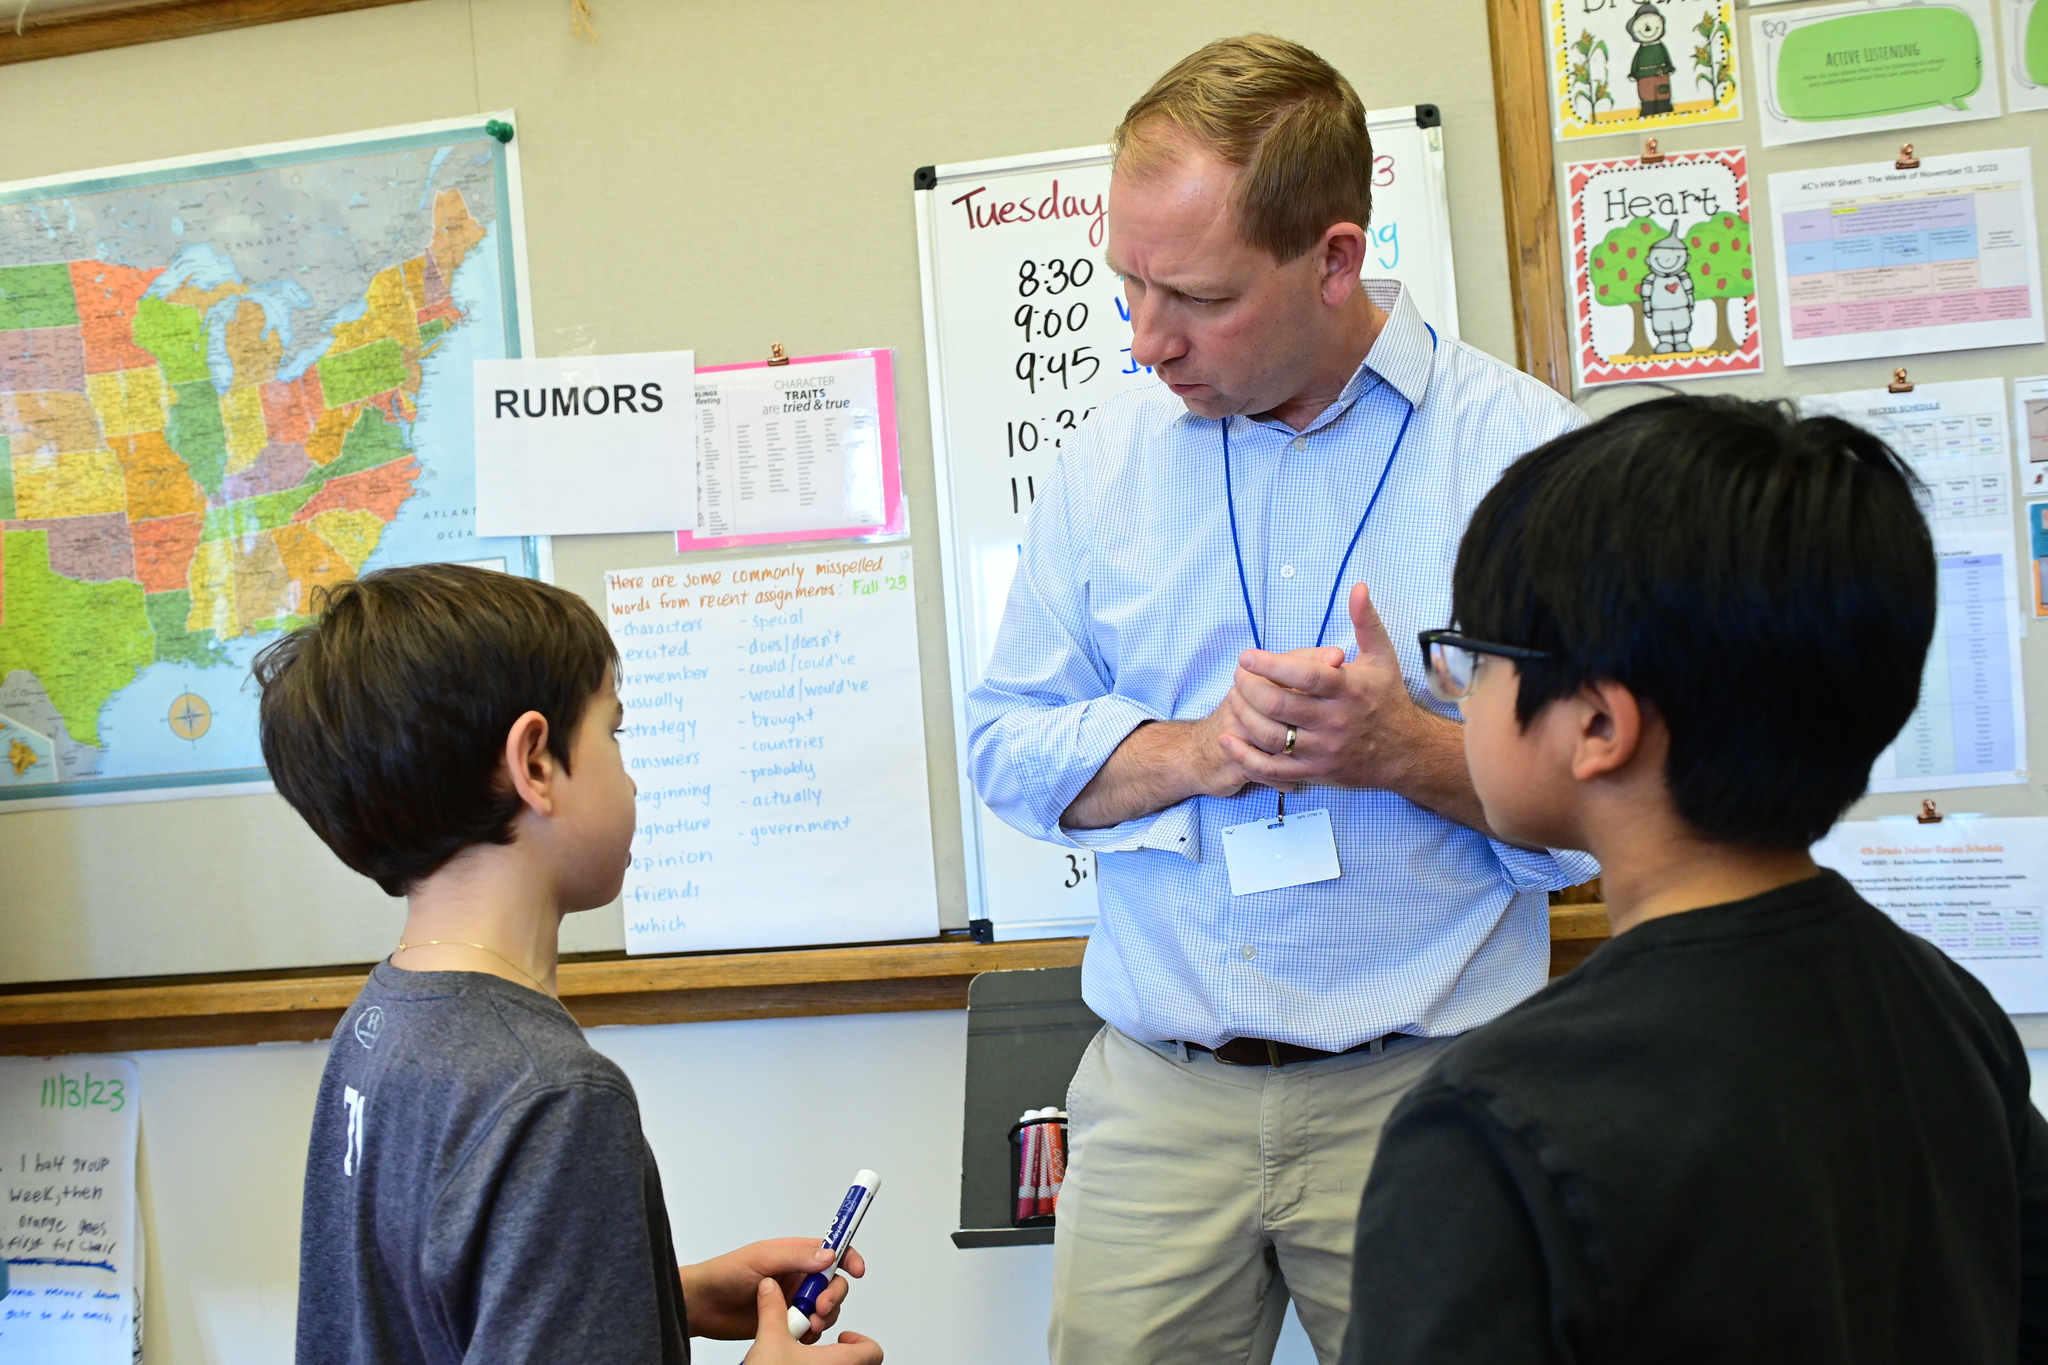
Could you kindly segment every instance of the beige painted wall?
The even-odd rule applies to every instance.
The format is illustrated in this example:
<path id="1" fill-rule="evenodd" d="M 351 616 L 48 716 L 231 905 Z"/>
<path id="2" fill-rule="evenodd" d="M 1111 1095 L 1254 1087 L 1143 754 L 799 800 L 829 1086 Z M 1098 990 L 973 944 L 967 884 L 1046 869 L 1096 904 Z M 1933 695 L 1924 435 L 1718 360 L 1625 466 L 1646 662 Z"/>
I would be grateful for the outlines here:
<path id="1" fill-rule="evenodd" d="M 940 897 L 949 924 L 964 924 L 964 884 L 947 677 L 910 174 L 916 166 L 1102 142 L 1123 108 L 1171 61 L 1209 38 L 1262 28 L 1312 44 L 1352 77 L 1369 107 L 1431 101 L 1443 107 L 1463 334 L 1480 347 L 1511 354 L 1500 197 L 1482 0 L 1409 5 L 1376 0 L 1135 0 L 1131 3 L 903 0 L 595 0 L 599 43 L 571 36 L 567 0 L 424 0 L 404 5 L 0 69 L 0 181 L 511 108 L 517 111 L 538 351 L 555 354 L 567 329 L 586 329 L 602 353 L 694 347 L 702 364 L 762 357 L 772 340 L 812 353 L 862 346 L 897 347 L 903 460 L 917 550 L 928 758 Z M 6 944 L 0 980 L 39 980 L 372 960 L 390 946 L 398 914 L 374 887 L 342 870 L 274 796 L 0 814 Z M 664 536 L 558 539 L 559 581 L 596 597 L 604 570 L 672 559 Z M 572 920 L 570 949 L 618 946 L 617 908 Z"/>

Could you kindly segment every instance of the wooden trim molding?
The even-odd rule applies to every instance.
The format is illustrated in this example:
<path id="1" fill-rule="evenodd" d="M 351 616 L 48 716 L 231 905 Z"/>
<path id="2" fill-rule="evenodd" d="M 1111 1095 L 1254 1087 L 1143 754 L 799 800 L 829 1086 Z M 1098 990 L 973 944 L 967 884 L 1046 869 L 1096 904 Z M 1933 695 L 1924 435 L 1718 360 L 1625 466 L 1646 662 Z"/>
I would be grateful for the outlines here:
<path id="1" fill-rule="evenodd" d="M 1051 939 L 985 945 L 964 940 L 818 949 L 648 958 L 611 957 L 562 963 L 557 981 L 565 1007 L 585 1026 L 965 1008 L 968 982 L 981 971 L 1078 965 L 1084 939 Z M 0 1056 L 224 1045 L 327 1038 L 366 980 L 367 966 L 330 971 L 141 983 L 119 982 L 0 994 Z"/>
<path id="2" fill-rule="evenodd" d="M 1556 190 L 1544 0 L 1487 0 L 1494 77 L 1495 109 L 1506 224 L 1510 292 L 1518 366 L 1569 398 L 1573 391 L 1572 349 Z"/>
<path id="3" fill-rule="evenodd" d="M 869 946 L 648 958 L 611 957 L 562 963 L 557 978 L 565 1006 L 582 1025 L 661 1023 L 965 1008 L 969 980 L 981 971 L 1074 966 L 1081 962 L 1085 939 L 1068 938 L 987 944 L 957 940 Z M 317 1040 L 328 1036 L 365 982 L 367 967 L 327 971 L 138 983 L 119 981 L 57 989 L 14 988 L 0 994 L 0 1055 L 35 1055 Z M 1583 961 L 1609 933 L 1603 904 L 1552 906 L 1552 976 Z"/>
<path id="4" fill-rule="evenodd" d="M 240 28 L 406 2 L 402 0 L 179 0 L 175 3 L 150 3 L 121 8 L 95 10 L 75 17 L 36 22 L 32 16 L 19 35 L 10 24 L 0 28 L 0 66 Z"/>

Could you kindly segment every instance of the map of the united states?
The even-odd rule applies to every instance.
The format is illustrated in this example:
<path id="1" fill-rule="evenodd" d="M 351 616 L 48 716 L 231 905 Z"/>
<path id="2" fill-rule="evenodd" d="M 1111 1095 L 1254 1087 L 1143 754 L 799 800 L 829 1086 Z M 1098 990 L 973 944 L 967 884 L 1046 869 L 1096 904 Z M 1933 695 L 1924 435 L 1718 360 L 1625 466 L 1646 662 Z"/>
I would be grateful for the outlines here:
<path id="1" fill-rule="evenodd" d="M 8 787 L 247 766 L 252 753 L 243 680 L 253 650 L 316 612 L 319 591 L 384 562 L 475 558 L 491 550 L 469 534 L 467 425 L 445 431 L 422 419 L 423 404 L 453 415 L 467 403 L 435 358 L 479 318 L 498 329 L 474 355 L 505 355 L 498 265 L 462 270 L 485 246 L 498 211 L 489 141 L 392 153 L 335 155 L 222 176 L 167 175 L 116 188 L 0 201 L 0 748 L 11 757 L 0 778 Z M 116 700 L 145 681 L 156 696 L 123 724 Z M 402 516 L 411 518 L 407 545 L 386 546 Z"/>

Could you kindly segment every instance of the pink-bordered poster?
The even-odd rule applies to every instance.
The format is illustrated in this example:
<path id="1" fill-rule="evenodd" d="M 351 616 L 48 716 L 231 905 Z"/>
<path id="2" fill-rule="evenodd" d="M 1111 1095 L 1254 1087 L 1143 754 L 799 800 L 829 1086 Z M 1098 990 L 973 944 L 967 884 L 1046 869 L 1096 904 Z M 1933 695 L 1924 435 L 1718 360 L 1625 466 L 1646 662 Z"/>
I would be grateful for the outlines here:
<path id="1" fill-rule="evenodd" d="M 1745 149 L 1723 149 L 1669 154 L 1654 163 L 1635 156 L 1569 164 L 1566 168 L 1574 303 L 1574 346 L 1578 383 L 1583 386 L 1638 380 L 1671 380 L 1761 372 L 1762 358 Z"/>
<path id="2" fill-rule="evenodd" d="M 787 364 L 747 363 L 698 368 L 695 395 L 699 447 L 697 526 L 677 532 L 677 552 L 800 541 L 898 536 L 907 530 L 901 482 L 892 351 L 881 348 L 791 359 Z"/>

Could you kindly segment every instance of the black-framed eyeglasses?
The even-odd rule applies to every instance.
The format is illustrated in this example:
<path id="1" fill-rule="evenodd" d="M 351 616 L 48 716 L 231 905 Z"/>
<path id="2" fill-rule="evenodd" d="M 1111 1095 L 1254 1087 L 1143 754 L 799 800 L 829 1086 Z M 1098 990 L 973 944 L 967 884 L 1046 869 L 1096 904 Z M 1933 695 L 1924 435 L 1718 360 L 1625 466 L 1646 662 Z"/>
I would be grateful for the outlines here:
<path id="1" fill-rule="evenodd" d="M 1433 696 L 1448 703 L 1460 702 L 1469 696 L 1475 680 L 1480 656 L 1489 655 L 1523 661 L 1554 658 L 1551 652 L 1478 640 L 1449 629 L 1420 631 L 1419 637 L 1428 688 Z"/>

